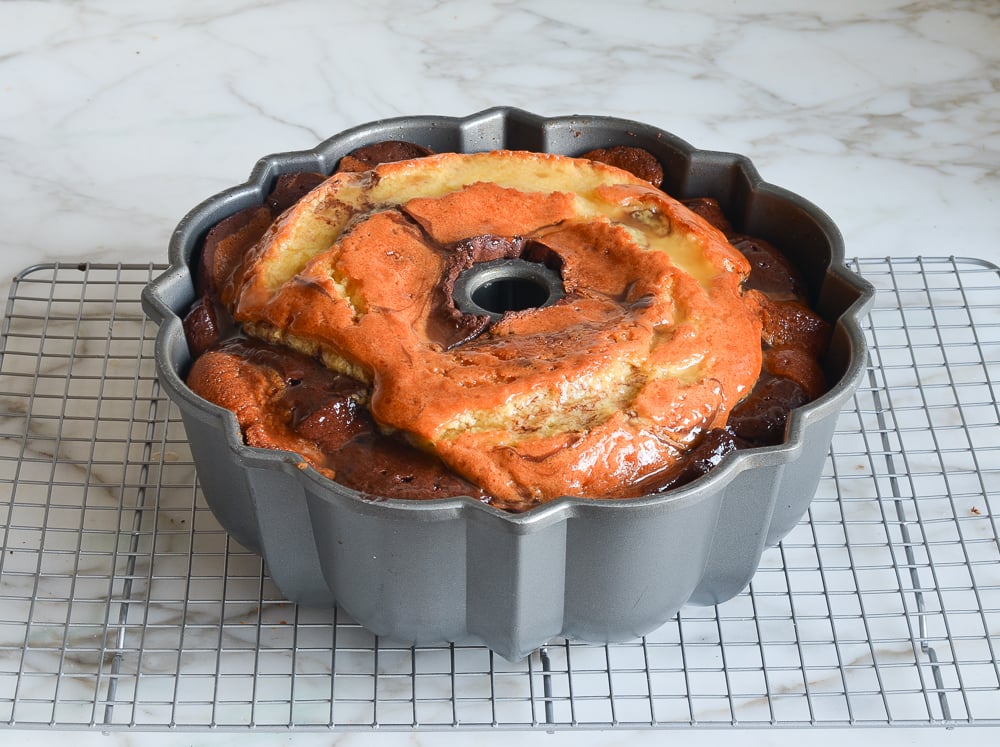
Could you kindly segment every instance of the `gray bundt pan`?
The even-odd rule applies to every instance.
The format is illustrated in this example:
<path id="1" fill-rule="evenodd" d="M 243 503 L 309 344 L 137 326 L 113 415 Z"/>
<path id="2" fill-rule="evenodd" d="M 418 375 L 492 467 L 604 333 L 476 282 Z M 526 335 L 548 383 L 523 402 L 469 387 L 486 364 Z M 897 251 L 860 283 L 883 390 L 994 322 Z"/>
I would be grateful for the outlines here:
<path id="1" fill-rule="evenodd" d="M 207 199 L 183 218 L 170 239 L 169 268 L 143 291 L 145 313 L 160 325 L 154 354 L 160 381 L 181 412 L 206 500 L 222 525 L 240 543 L 263 555 L 274 583 L 289 600 L 309 606 L 338 606 L 375 634 L 415 644 L 482 643 L 509 660 L 518 660 L 556 636 L 597 643 L 633 639 L 661 626 L 685 604 L 715 604 L 735 596 L 750 582 L 765 547 L 776 544 L 803 516 L 816 490 L 838 415 L 865 372 L 866 347 L 859 323 L 873 296 L 872 286 L 845 268 L 842 237 L 830 219 L 805 199 L 762 181 L 749 159 L 739 155 L 697 150 L 675 136 L 648 124 L 597 116 L 540 117 L 518 109 L 494 108 L 463 118 L 416 116 L 373 122 L 336 135 L 309 151 L 277 154 L 260 159 L 247 182 Z M 246 447 L 233 415 L 193 394 L 183 382 L 191 360 L 180 320 L 193 300 L 192 269 L 208 228 L 240 209 L 262 203 L 279 174 L 303 171 L 332 172 L 343 155 L 361 146 L 386 139 L 410 140 L 438 151 L 529 150 L 574 155 L 599 147 L 631 145 L 651 150 L 665 166 L 664 190 L 677 197 L 715 196 L 738 230 L 770 240 L 793 261 L 807 279 L 817 310 L 836 326 L 826 365 L 834 386 L 824 397 L 792 413 L 783 445 L 736 452 L 708 475 L 669 493 L 631 500 L 603 501 L 563 498 L 521 514 L 508 514 L 468 498 L 431 501 L 368 500 L 302 466 L 297 454 Z"/>

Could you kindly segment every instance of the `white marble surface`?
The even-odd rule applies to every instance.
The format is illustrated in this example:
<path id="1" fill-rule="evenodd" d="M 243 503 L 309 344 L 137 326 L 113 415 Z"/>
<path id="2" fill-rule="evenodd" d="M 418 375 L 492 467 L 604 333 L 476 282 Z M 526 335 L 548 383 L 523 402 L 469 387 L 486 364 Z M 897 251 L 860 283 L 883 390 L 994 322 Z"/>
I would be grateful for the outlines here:
<path id="1" fill-rule="evenodd" d="M 849 255 L 867 257 L 955 254 L 1000 262 L 1000 7 L 994 2 L 851 0 L 835 3 L 770 0 L 736 3 L 729 0 L 466 2 L 220 0 L 153 3 L 5 1 L 0 10 L 0 293 L 23 267 L 51 260 L 162 261 L 173 224 L 198 200 L 244 179 L 260 154 L 311 147 L 325 136 L 372 119 L 418 113 L 464 115 L 495 105 L 513 105 L 544 115 L 576 113 L 607 114 L 646 121 L 670 130 L 698 147 L 746 153 L 766 179 L 801 193 L 827 211 L 844 231 Z M 833 730 L 670 733 L 595 732 L 517 735 L 517 739 L 540 744 L 657 744 L 676 737 L 690 744 L 798 744 L 803 738 L 823 745 L 870 737 L 886 744 L 997 743 L 998 729 L 844 731 Z M 456 734 L 132 735 L 72 734 L 81 744 L 459 744 L 469 738 Z M 56 731 L 1 731 L 0 742 L 55 744 L 68 738 Z M 508 744 L 510 734 L 476 735 L 480 744 Z"/>

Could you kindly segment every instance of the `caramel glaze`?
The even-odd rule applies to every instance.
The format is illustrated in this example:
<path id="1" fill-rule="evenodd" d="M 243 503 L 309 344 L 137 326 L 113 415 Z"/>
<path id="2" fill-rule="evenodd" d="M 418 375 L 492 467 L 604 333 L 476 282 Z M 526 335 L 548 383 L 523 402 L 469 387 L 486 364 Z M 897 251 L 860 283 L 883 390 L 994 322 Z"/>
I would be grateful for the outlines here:
<path id="1" fill-rule="evenodd" d="M 449 471 L 439 459 L 378 428 L 367 409 L 365 386 L 294 351 L 246 339 L 217 299 L 243 254 L 259 240 L 275 217 L 327 177 L 320 174 L 297 174 L 280 177 L 264 205 L 241 211 L 217 224 L 205 237 L 195 280 L 199 297 L 183 321 L 194 360 L 187 382 L 195 392 L 235 413 L 247 445 L 295 451 L 325 476 L 371 497 L 421 499 L 467 496 L 489 503 L 491 497 L 480 488 Z M 700 197 L 683 203 L 714 226 L 750 261 L 751 271 L 744 283 L 745 293 L 757 303 L 762 323 L 762 370 L 754 389 L 731 411 L 725 427 L 707 430 L 678 465 L 633 488 L 636 495 L 655 493 L 678 487 L 710 471 L 730 452 L 743 448 L 781 443 L 789 412 L 822 394 L 827 386 L 819 360 L 828 345 L 830 326 L 808 308 L 804 282 L 789 261 L 768 242 L 735 232 L 715 200 Z M 462 318 L 451 301 L 450 287 L 463 268 L 489 258 L 549 253 L 544 246 L 528 246 L 496 235 L 470 240 L 446 271 L 436 305 L 445 346 L 479 335 L 487 320 L 474 317 Z M 344 158 L 339 170 L 363 170 L 377 163 L 427 155 L 426 149 L 408 143 L 392 142 L 370 145 Z M 637 149 L 617 148 L 589 152 L 586 156 L 624 168 L 654 183 L 662 180 L 662 170 L 648 152 Z M 558 262 L 558 255 L 532 257 L 535 261 Z M 532 506 L 503 505 L 508 510 L 524 510 Z"/>

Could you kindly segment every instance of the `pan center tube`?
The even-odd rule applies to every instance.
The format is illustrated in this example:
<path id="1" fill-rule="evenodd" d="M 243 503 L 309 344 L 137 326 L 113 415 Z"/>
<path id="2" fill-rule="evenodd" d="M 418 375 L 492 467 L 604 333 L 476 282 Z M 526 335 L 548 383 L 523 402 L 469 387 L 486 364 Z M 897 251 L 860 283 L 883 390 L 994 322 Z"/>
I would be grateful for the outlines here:
<path id="1" fill-rule="evenodd" d="M 506 313 L 546 307 L 554 304 L 566 295 L 559 272 L 539 262 L 533 262 L 518 258 L 509 258 L 478 263 L 460 273 L 453 288 L 453 300 L 457 308 L 466 314 L 477 316 L 488 316 L 494 321 L 498 320 Z"/>

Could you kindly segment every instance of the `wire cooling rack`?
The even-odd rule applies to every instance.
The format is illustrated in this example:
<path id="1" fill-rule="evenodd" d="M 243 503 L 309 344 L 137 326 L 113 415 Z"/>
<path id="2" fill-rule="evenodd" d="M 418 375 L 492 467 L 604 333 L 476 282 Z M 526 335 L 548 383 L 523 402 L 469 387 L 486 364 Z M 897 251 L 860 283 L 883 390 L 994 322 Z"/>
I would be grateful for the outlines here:
<path id="1" fill-rule="evenodd" d="M 880 289 L 866 329 L 873 350 L 866 382 L 843 414 L 810 515 L 780 545 L 767 551 L 748 591 L 717 607 L 687 607 L 655 633 L 630 643 L 595 647 L 557 639 L 522 662 L 510 663 L 477 646 L 412 647 L 371 635 L 337 610 L 299 608 L 281 599 L 258 558 L 227 537 L 203 502 L 179 417 L 157 386 L 152 358 L 155 328 L 142 317 L 139 290 L 161 269 L 154 266 L 60 265 L 31 268 L 14 280 L 4 320 L 0 368 L 0 725 L 20 727 L 227 729 L 508 728 L 1000 724 L 1000 552 L 997 512 L 1000 489 L 1000 342 L 999 269 L 976 260 L 949 258 L 857 260 L 853 266 Z"/>

